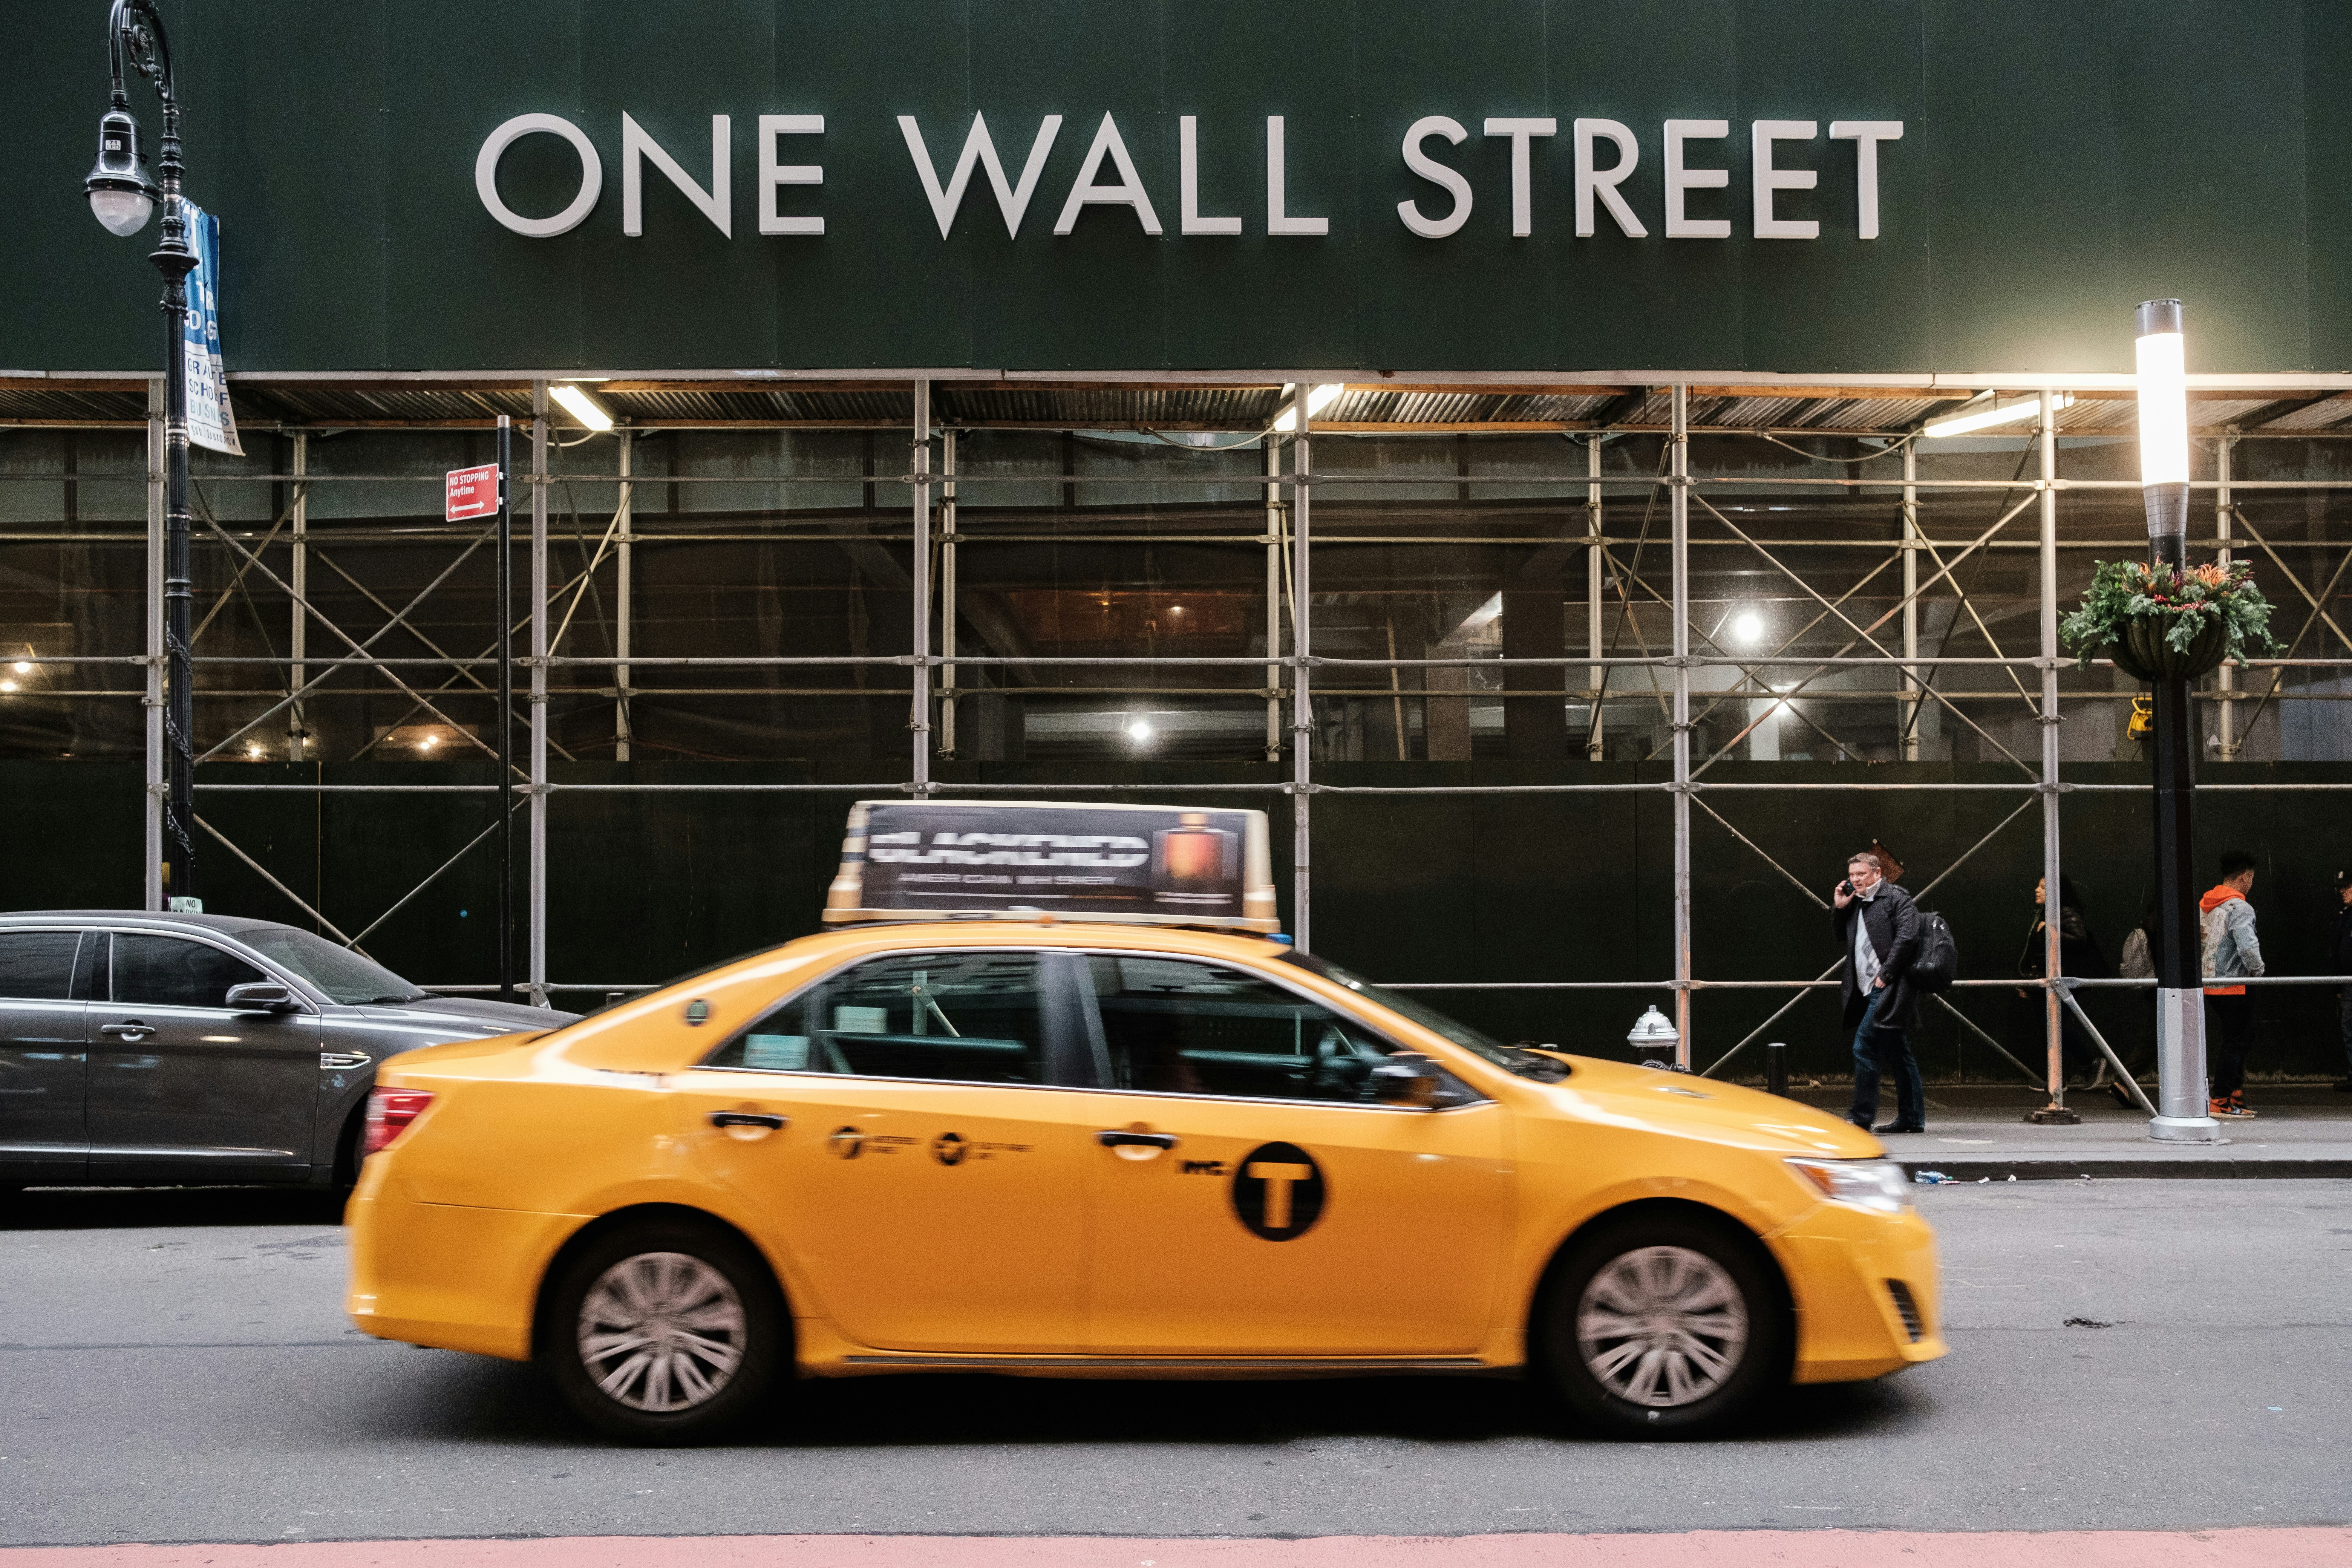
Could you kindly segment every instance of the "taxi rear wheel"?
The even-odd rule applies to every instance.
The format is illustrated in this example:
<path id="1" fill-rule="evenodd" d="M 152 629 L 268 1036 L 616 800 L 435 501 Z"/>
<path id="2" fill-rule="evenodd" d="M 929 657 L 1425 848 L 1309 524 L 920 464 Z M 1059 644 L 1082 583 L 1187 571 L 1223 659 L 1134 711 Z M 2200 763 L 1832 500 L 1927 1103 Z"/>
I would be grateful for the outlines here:
<path id="1" fill-rule="evenodd" d="M 598 1238 L 571 1257 L 552 1284 L 537 1355 L 572 1409 L 600 1431 L 633 1441 L 667 1444 L 702 1441 L 730 1429 L 757 1406 L 788 1360 L 787 1316 L 765 1263 L 740 1239 L 717 1227 L 676 1219 L 632 1223 Z"/>
<path id="2" fill-rule="evenodd" d="M 1790 1320 L 1780 1284 L 1757 1243 L 1729 1226 L 1690 1213 L 1652 1213 L 1607 1223 L 1580 1241 L 1556 1264 L 1538 1304 L 1531 1338 L 1543 1378 L 1574 1412 L 1600 1429 L 1621 1436 L 1696 1437 L 1724 1431 L 1753 1414 L 1759 1399 L 1787 1382 L 1793 1345 Z"/>

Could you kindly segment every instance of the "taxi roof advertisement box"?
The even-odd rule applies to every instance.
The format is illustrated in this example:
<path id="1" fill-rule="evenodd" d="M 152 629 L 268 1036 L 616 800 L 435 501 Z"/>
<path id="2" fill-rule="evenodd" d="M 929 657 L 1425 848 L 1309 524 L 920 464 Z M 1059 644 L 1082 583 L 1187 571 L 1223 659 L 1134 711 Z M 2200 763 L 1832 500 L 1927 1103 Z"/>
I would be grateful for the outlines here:
<path id="1" fill-rule="evenodd" d="M 1149 371 L 2130 373 L 2134 301 L 2177 296 L 2193 311 L 2192 372 L 2338 370 L 2352 359 L 2352 9 L 2338 0 L 1575 0 L 1433 5 L 1424 0 L 383 0 L 362 6 L 166 3 L 179 74 L 206 86 L 185 134 L 205 205 L 229 216 L 242 259 L 221 300 L 222 349 L 235 372 Z M 103 6 L 16 4 L 0 64 L 12 155 L 1 160 L 0 368 L 110 372 L 153 363 L 152 321 L 122 302 L 153 284 L 142 248 L 110 237 L 69 195 L 89 161 L 89 76 Z"/>
<path id="2" fill-rule="evenodd" d="M 1152 924 L 1210 926 L 1269 932 L 1278 930 L 1265 815 L 1261 811 L 1158 805 L 1024 802 L 877 801 L 854 804 L 824 919 L 832 923 L 1032 915 Z"/>

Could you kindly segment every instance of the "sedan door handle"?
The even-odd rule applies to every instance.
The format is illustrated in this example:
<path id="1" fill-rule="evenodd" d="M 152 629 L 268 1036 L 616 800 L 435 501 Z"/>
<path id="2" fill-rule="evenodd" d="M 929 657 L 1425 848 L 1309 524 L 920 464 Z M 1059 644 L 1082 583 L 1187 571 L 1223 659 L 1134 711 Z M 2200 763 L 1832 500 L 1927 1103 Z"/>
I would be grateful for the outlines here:
<path id="1" fill-rule="evenodd" d="M 753 1112 L 723 1110 L 710 1112 L 708 1119 L 712 1127 L 722 1129 L 732 1127 L 758 1128 L 772 1131 L 782 1131 L 789 1125 L 789 1119 L 780 1115 Z"/>
<path id="2" fill-rule="evenodd" d="M 1105 1130 L 1097 1132 L 1097 1139 L 1100 1145 L 1108 1148 L 1126 1146 L 1143 1147 L 1171 1151 L 1178 1145 L 1178 1137 L 1170 1134 L 1117 1130 Z"/>
<path id="3" fill-rule="evenodd" d="M 102 1026 L 100 1032 L 104 1035 L 121 1037 L 133 1043 L 155 1032 L 153 1028 L 135 1020 Z"/>

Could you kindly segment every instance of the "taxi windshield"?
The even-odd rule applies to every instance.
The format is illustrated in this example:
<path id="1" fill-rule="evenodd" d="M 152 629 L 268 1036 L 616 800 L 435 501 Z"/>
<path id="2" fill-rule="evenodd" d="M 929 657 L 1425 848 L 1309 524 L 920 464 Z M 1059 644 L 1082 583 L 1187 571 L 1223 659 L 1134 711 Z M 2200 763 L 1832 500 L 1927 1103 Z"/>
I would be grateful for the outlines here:
<path id="1" fill-rule="evenodd" d="M 1283 955 L 1283 961 L 1309 971 L 1381 1005 L 1514 1074 L 1546 1082 L 1558 1082 L 1569 1075 L 1567 1065 L 1555 1058 L 1505 1045 L 1404 994 L 1385 989 L 1319 957 L 1293 949 Z"/>

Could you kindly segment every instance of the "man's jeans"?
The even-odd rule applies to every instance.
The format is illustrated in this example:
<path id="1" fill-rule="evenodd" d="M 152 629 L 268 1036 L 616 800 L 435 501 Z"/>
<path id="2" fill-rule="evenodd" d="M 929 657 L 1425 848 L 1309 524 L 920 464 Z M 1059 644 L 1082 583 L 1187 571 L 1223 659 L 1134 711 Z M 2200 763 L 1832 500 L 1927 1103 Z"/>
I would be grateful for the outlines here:
<path id="1" fill-rule="evenodd" d="M 1891 988 L 1874 988 L 1853 1039 L 1854 1061 L 1854 1095 L 1848 1119 L 1866 1128 L 1876 1120 L 1882 1071 L 1894 1079 L 1897 1105 L 1896 1124 L 1907 1127 L 1924 1126 L 1924 1081 L 1904 1029 L 1897 1027 L 1880 1027 L 1876 1021 L 1880 1010 L 1892 995 Z"/>

